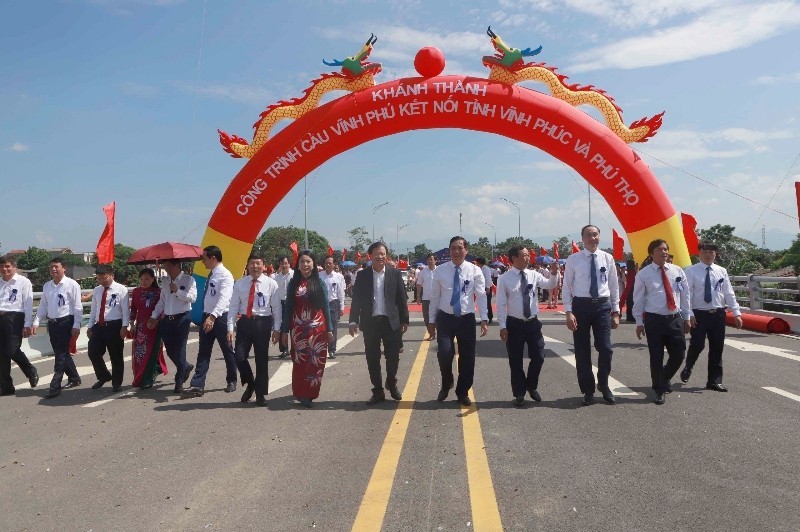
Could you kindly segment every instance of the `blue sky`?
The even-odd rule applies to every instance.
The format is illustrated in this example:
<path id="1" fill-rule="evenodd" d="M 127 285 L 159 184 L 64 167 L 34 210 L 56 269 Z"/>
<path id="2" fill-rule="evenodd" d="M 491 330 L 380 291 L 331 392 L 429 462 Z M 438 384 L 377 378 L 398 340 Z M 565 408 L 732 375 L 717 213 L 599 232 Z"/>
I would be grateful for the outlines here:
<path id="1" fill-rule="evenodd" d="M 513 47 L 544 47 L 536 59 L 557 67 L 573 81 L 604 88 L 624 110 L 625 123 L 666 110 L 663 127 L 649 143 L 633 145 L 658 176 L 678 211 L 693 213 L 702 229 L 718 223 L 735 225 L 737 234 L 760 244 L 763 225 L 768 248 L 787 248 L 799 229 L 793 183 L 800 177 L 800 113 L 800 66 L 795 58 L 800 39 L 800 4 L 792 1 L 629 0 L 361 1 L 313 1 L 92 0 L 5 2 L 0 28 L 0 177 L 4 191 L 1 249 L 68 246 L 77 251 L 93 250 L 104 225 L 102 205 L 117 201 L 117 241 L 136 247 L 167 240 L 199 242 L 219 198 L 245 161 L 228 157 L 219 146 L 216 128 L 251 139 L 253 122 L 268 104 L 298 96 L 318 74 L 332 70 L 320 61 L 353 55 L 372 32 L 379 37 L 371 59 L 384 65 L 377 82 L 415 75 L 412 58 L 421 46 L 438 46 L 448 59 L 444 74 L 488 75 L 480 58 L 493 52 L 485 32 L 488 24 Z M 459 213 L 463 214 L 462 233 L 472 241 L 481 236 L 502 240 L 517 233 L 517 210 L 499 198 L 515 198 L 522 206 L 522 234 L 542 241 L 565 235 L 574 238 L 590 217 L 586 180 L 545 152 L 491 134 L 442 129 L 406 133 L 370 142 L 333 159 L 308 176 L 308 226 L 328 237 L 337 249 L 347 245 L 347 230 L 362 225 L 372 230 L 374 206 L 389 201 L 374 220 L 376 233 L 394 245 L 398 232 L 400 250 L 421 242 L 436 250 L 459 231 Z M 266 225 L 303 225 L 302 181 L 275 210 Z M 593 193 L 590 214 L 610 247 L 611 228 L 622 229 L 602 197 Z M 546 86 L 530 82 L 527 87 L 547 93 Z"/>

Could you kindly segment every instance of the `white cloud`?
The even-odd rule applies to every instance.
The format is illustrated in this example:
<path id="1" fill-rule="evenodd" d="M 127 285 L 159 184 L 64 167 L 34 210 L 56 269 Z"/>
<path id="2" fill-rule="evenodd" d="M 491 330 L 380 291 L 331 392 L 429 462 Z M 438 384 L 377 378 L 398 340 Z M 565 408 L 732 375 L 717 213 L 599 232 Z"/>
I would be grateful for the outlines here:
<path id="1" fill-rule="evenodd" d="M 18 142 L 16 142 L 7 148 L 8 151 L 21 152 L 29 151 L 29 146 L 25 144 Z"/>
<path id="2" fill-rule="evenodd" d="M 43 245 L 51 245 L 54 243 L 54 239 L 52 235 L 42 230 L 38 230 L 34 232 L 34 237 L 37 243 Z"/>
<path id="3" fill-rule="evenodd" d="M 448 54 L 472 56 L 476 53 L 486 53 L 488 38 L 484 33 L 462 32 L 455 32 L 441 33 L 430 31 L 423 31 L 409 27 L 388 25 L 378 27 L 374 30 L 378 40 L 371 58 L 398 59 L 405 61 L 412 59 L 420 48 L 427 46 L 434 46 L 447 51 Z M 356 36 L 350 31 L 339 29 L 321 29 L 320 34 L 324 37 L 330 39 L 346 39 L 354 43 Z M 365 40 L 359 35 L 358 41 Z"/>
<path id="4" fill-rule="evenodd" d="M 800 25 L 800 6 L 792 2 L 774 2 L 757 6 L 747 5 L 735 5 L 709 10 L 684 25 L 655 31 L 650 34 L 629 38 L 579 54 L 574 59 L 576 63 L 569 67 L 569 71 L 582 72 L 610 68 L 629 69 L 669 64 L 727 52 L 747 47 L 785 32 Z"/>
<path id="5" fill-rule="evenodd" d="M 796 83 L 800 82 L 800 72 L 796 72 L 792 74 L 780 75 L 764 75 L 759 77 L 752 81 L 753 84 L 760 85 L 774 85 L 786 83 Z"/>

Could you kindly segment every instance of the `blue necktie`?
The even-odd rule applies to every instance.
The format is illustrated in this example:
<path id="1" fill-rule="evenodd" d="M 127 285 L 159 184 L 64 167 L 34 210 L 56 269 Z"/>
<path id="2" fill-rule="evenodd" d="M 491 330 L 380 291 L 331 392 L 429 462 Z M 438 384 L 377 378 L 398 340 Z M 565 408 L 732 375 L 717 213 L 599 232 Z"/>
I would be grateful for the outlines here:
<path id="1" fill-rule="evenodd" d="M 460 316 L 462 311 L 461 307 L 460 288 L 460 277 L 459 273 L 460 269 L 459 267 L 455 267 L 453 281 L 453 288 L 450 303 L 456 316 Z"/>
<path id="2" fill-rule="evenodd" d="M 711 267 L 707 266 L 706 271 L 704 291 L 704 301 L 707 303 L 711 303 L 712 299 L 712 290 L 710 276 Z"/>
<path id="3" fill-rule="evenodd" d="M 521 287 L 523 295 L 523 314 L 526 319 L 531 318 L 531 297 L 528 288 L 527 278 L 524 271 L 520 271 L 521 279 Z"/>
<path id="4" fill-rule="evenodd" d="M 596 264 L 595 260 L 596 256 L 595 254 L 591 254 L 590 277 L 590 297 L 594 298 L 598 298 L 599 296 L 598 286 L 596 274 Z"/>

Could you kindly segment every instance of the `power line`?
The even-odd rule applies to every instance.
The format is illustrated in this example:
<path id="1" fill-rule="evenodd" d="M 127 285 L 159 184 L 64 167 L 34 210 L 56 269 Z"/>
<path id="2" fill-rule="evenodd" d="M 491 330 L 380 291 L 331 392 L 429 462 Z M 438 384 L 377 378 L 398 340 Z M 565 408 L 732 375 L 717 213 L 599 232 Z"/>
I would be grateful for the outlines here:
<path id="1" fill-rule="evenodd" d="M 771 204 L 771 203 L 786 180 L 794 167 L 800 158 L 800 153 L 799 151 L 793 162 L 790 166 L 783 179 L 777 188 L 776 188 L 767 205 Z M 750 232 L 751 234 L 762 218 L 767 206 L 763 209 Z"/>

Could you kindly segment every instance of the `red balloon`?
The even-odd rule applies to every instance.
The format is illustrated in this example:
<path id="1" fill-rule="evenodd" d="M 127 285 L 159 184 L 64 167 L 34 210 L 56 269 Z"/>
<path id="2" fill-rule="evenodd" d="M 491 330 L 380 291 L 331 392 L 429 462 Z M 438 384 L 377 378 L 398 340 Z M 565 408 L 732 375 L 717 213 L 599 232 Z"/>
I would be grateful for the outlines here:
<path id="1" fill-rule="evenodd" d="M 426 47 L 419 50 L 415 57 L 414 64 L 416 71 L 422 76 L 426 78 L 438 76 L 443 70 L 445 66 L 445 57 L 441 50 L 435 47 Z"/>

